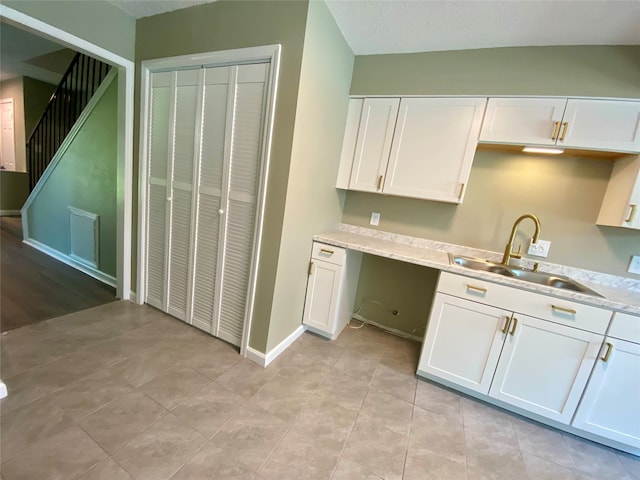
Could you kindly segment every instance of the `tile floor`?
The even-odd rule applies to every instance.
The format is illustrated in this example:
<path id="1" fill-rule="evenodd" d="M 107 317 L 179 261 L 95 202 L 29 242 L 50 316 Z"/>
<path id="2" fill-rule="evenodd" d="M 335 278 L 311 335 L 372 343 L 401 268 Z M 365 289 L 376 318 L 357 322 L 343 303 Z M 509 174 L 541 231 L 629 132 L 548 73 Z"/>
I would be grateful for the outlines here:
<path id="1" fill-rule="evenodd" d="M 242 358 L 232 347 L 151 308 L 118 302 L 8 332 L 2 336 L 1 378 L 7 383 L 11 395 L 0 403 L 1 476 L 5 480 L 83 480 L 318 479 L 350 480 L 365 479 L 511 479 L 640 479 L 639 459 L 541 426 L 414 377 L 420 346 L 370 328 L 346 329 L 334 343 L 306 333 L 266 370 Z"/>

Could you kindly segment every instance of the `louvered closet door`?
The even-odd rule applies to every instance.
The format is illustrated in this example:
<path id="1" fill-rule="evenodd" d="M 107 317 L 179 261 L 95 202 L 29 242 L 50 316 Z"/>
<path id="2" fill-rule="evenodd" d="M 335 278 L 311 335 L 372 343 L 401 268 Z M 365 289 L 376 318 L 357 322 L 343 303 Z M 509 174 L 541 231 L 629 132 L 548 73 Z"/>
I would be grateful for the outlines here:
<path id="1" fill-rule="evenodd" d="M 224 165 L 228 164 L 229 146 L 225 149 L 225 141 L 230 130 L 226 128 L 229 98 L 231 67 L 205 68 L 204 77 L 204 105 L 202 115 L 202 144 L 198 180 L 195 262 L 195 272 L 193 286 L 193 307 L 192 322 L 194 326 L 215 334 L 214 329 L 219 313 L 217 306 L 219 303 L 218 274 L 222 273 L 217 269 L 219 252 L 220 238 L 224 231 L 220 226 L 221 218 L 223 179 L 225 175 Z"/>
<path id="2" fill-rule="evenodd" d="M 166 229 L 167 221 L 168 175 L 170 162 L 169 153 L 172 149 L 173 139 L 173 106 L 174 92 L 172 79 L 173 73 L 153 73 L 151 81 L 149 129 L 148 136 L 149 162 L 149 176 L 147 190 L 148 213 L 147 242 L 147 303 L 162 310 L 166 310 L 165 300 L 166 278 L 166 257 L 168 236 Z"/>
<path id="3" fill-rule="evenodd" d="M 254 249 L 257 201 L 260 178 L 266 80 L 269 64 L 244 65 L 204 68 L 152 74 L 152 87 L 150 104 L 148 206 L 147 267 L 147 303 L 236 345 L 241 343 L 247 308 L 247 301 Z"/>
<path id="4" fill-rule="evenodd" d="M 234 98 L 232 139 L 227 188 L 228 195 L 224 199 L 224 243 L 221 258 L 223 259 L 220 289 L 220 316 L 215 335 L 236 345 L 240 344 L 244 325 L 252 257 L 253 253 L 258 187 L 260 175 L 260 157 L 263 133 L 263 125 L 265 94 L 265 86 L 268 70 L 268 64 L 255 64 L 233 67 L 235 93 Z"/>
<path id="5" fill-rule="evenodd" d="M 200 70 L 176 71 L 175 106 L 175 120 L 170 193 L 169 247 L 167 309 L 168 313 L 190 323 L 189 312 L 189 282 L 193 262 L 191 257 L 192 213 L 195 156 L 199 151 L 199 144 L 196 149 L 196 128 L 199 78 L 201 74 Z"/>

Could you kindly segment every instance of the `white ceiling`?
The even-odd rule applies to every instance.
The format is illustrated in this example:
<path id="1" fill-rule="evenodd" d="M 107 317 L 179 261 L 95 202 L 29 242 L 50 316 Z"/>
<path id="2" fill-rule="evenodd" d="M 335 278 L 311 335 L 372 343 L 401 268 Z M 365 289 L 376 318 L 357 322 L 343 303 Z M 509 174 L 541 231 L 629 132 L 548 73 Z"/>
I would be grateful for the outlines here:
<path id="1" fill-rule="evenodd" d="M 519 46 L 578 45 L 640 45 L 640 1 L 567 1 L 529 1 L 525 0 L 493 1 L 390 1 L 359 1 L 329 0 L 328 6 L 345 38 L 356 55 L 487 48 Z"/>
<path id="2" fill-rule="evenodd" d="M 328 6 L 349 45 L 356 55 L 417 52 L 517 46 L 577 45 L 640 45 L 640 0 L 465 0 L 327 0 Z M 216 0 L 112 0 L 111 2 L 132 16 L 140 18 Z"/>

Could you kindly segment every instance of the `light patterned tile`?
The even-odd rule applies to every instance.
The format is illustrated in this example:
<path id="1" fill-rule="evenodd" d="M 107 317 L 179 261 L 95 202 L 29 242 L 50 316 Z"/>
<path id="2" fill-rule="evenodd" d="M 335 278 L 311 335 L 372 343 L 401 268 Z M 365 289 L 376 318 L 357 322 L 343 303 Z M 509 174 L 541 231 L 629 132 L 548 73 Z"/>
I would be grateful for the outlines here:
<path id="1" fill-rule="evenodd" d="M 600 478 L 614 478 L 622 480 L 627 480 L 628 476 L 615 450 L 569 434 L 564 433 L 563 437 L 570 451 L 577 471 Z"/>
<path id="2" fill-rule="evenodd" d="M 137 480 L 167 480 L 182 467 L 205 443 L 206 439 L 194 430 L 184 424 L 176 417 L 170 414 L 157 422 L 137 437 L 118 450 L 114 456 L 115 460 L 121 465 Z"/>
<path id="3" fill-rule="evenodd" d="M 207 438 L 211 438 L 229 419 L 231 416 L 241 409 L 246 402 L 244 398 L 229 390 L 225 386 L 221 385 L 216 382 L 212 382 L 187 400 L 172 410 L 172 413 Z"/>
<path id="4" fill-rule="evenodd" d="M 186 369 L 178 369 L 157 377 L 140 387 L 146 394 L 167 409 L 171 410 L 195 394 L 210 383 L 211 379 L 194 370 Z"/>
<path id="5" fill-rule="evenodd" d="M 94 440 L 78 427 L 74 426 L 41 442 L 36 443 L 16 457 L 2 465 L 2 474 L 5 480 L 34 480 L 38 479 L 57 480 L 67 480 L 76 478 L 107 457 L 106 452 L 96 444 Z"/>
<path id="6" fill-rule="evenodd" d="M 79 478 L 79 480 L 132 480 L 132 478 L 112 457 L 108 457 Z"/>
<path id="7" fill-rule="evenodd" d="M 112 454 L 119 448 L 168 413 L 165 409 L 142 392 L 136 391 L 125 396 L 118 398 L 99 410 L 81 420 L 79 425 L 108 452 Z"/>
<path id="8" fill-rule="evenodd" d="M 381 392 L 377 391 L 372 387 L 369 391 L 360 412 L 360 417 L 366 417 L 377 424 L 398 434 L 404 436 L 408 435 L 412 417 L 413 408 L 412 404 L 402 399 L 385 392 Z"/>

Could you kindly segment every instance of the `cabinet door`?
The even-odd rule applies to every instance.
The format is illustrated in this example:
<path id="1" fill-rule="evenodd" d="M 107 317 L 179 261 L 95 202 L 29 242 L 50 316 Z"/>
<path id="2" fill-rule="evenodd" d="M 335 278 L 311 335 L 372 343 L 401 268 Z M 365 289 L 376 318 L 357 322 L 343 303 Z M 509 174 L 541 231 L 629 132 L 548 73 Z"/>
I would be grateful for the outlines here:
<path id="1" fill-rule="evenodd" d="M 353 164 L 360 121 L 362 114 L 362 110 L 364 99 L 359 98 L 349 100 L 345 129 L 336 183 L 336 188 L 345 189 L 349 188 L 350 177 Z"/>
<path id="2" fill-rule="evenodd" d="M 356 190 L 372 192 L 380 192 L 389 157 L 399 104 L 399 98 L 368 98 L 364 100 L 358 133 L 353 164 L 349 186 L 350 190 Z"/>
<path id="3" fill-rule="evenodd" d="M 303 318 L 303 323 L 326 333 L 328 336 L 332 336 L 335 331 L 336 323 L 336 311 L 337 301 L 339 294 L 340 283 L 343 267 L 335 264 L 321 261 L 313 260 L 310 266 L 310 274 L 308 278 L 307 289 Z"/>
<path id="4" fill-rule="evenodd" d="M 640 101 L 615 101 L 576 99 L 569 99 L 567 105 L 560 134 L 557 144 L 567 147 L 628 152 L 640 152 Z"/>
<path id="5" fill-rule="evenodd" d="M 383 193 L 455 203 L 461 203 L 465 185 L 468 179 L 476 147 L 486 102 L 486 98 L 403 98 L 400 107 L 388 166 L 384 183 Z"/>
<path id="6" fill-rule="evenodd" d="M 602 354 L 595 367 L 572 426 L 634 447 L 640 449 L 640 345 L 608 337 L 602 350 Z"/>
<path id="7" fill-rule="evenodd" d="M 435 297 L 418 367 L 419 372 L 427 373 L 480 393 L 487 394 L 489 389 L 505 336 L 501 329 L 506 328 L 512 313 L 474 302 L 438 293 Z"/>
<path id="8" fill-rule="evenodd" d="M 489 395 L 502 401 L 568 425 L 572 418 L 598 354 L 603 336 L 515 313 L 509 331 L 491 387 Z"/>
<path id="9" fill-rule="evenodd" d="M 524 145 L 528 144 L 543 145 L 554 145 L 560 128 L 567 99 L 559 98 L 490 98 L 488 102 L 485 116 L 480 135 L 480 142 Z"/>
<path id="10" fill-rule="evenodd" d="M 640 155 L 638 156 L 629 156 L 616 161 L 606 190 L 596 224 L 601 225 L 622 227 L 640 230 Z"/>

